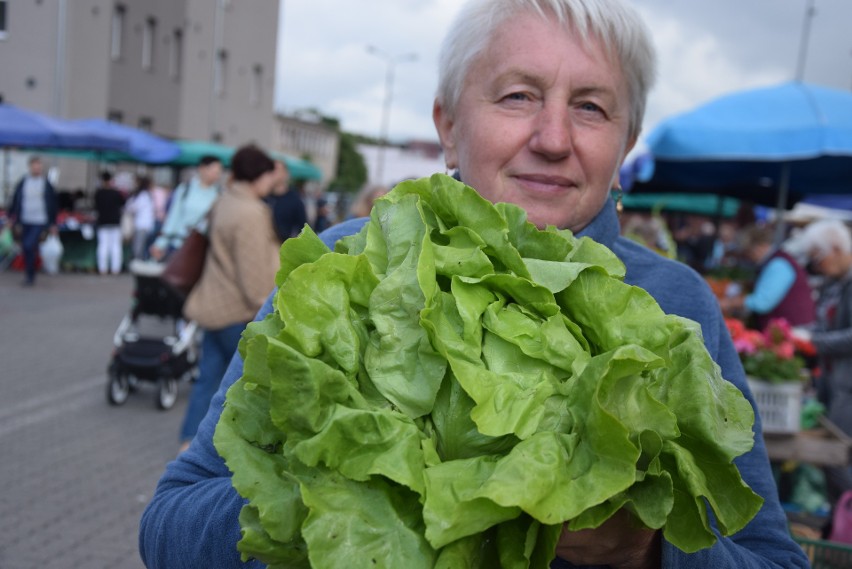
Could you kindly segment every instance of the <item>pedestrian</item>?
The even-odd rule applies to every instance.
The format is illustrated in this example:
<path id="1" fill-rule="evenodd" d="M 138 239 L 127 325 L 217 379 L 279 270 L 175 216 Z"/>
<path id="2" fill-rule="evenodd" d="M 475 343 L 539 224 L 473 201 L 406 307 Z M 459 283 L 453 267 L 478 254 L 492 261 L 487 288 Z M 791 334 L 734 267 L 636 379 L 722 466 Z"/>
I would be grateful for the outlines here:
<path id="1" fill-rule="evenodd" d="M 814 294 L 805 271 L 793 256 L 780 247 L 774 246 L 774 231 L 770 226 L 760 225 L 752 225 L 742 233 L 743 255 L 757 267 L 758 273 L 752 291 L 748 294 L 742 294 L 726 297 L 720 301 L 724 312 L 733 315 L 744 309 L 747 317 L 753 315 L 758 329 L 764 330 L 770 321 L 776 319 L 783 319 L 793 326 L 805 326 L 813 323 L 816 315 L 815 311 Z"/>
<path id="2" fill-rule="evenodd" d="M 133 231 L 131 241 L 132 259 L 144 260 L 148 258 L 148 246 L 151 235 L 155 228 L 156 211 L 151 189 L 151 178 L 142 175 L 137 181 L 136 188 L 125 206 L 125 211 L 131 215 L 133 220 Z"/>
<path id="3" fill-rule="evenodd" d="M 489 202 L 511 202 L 525 210 L 529 221 L 542 229 L 552 225 L 607 245 L 625 264 L 627 283 L 645 289 L 666 312 L 694 320 L 708 351 L 731 384 L 749 395 L 744 373 L 714 296 L 700 275 L 683 264 L 662 257 L 619 235 L 618 215 L 611 195 L 621 164 L 638 137 L 656 63 L 649 32 L 627 0 L 470 0 L 461 8 L 443 44 L 433 116 L 448 168 Z M 242 562 L 236 543 L 240 538 L 240 520 L 257 528 L 243 530 L 256 547 L 278 547 L 262 529 L 268 512 L 249 508 L 233 487 L 230 472 L 212 444 L 226 391 L 242 374 L 242 360 L 235 357 L 190 449 L 169 465 L 142 519 L 140 548 L 148 569 L 204 567 L 262 567 L 259 561 Z M 760 432 L 756 433 L 752 449 L 736 459 L 741 478 L 764 500 L 759 512 L 739 533 L 718 539 L 713 547 L 690 554 L 667 542 L 664 533 L 639 526 L 627 508 L 618 511 L 598 528 L 574 532 L 564 526 L 551 568 L 605 567 L 629 569 L 808 567 L 807 557 L 790 536 Z M 313 496 L 303 533 L 330 532 L 348 543 L 349 525 L 324 526 L 319 518 L 341 504 Z M 336 225 L 321 236 L 327 246 L 363 228 L 364 218 Z M 340 565 L 369 566 L 370 559 L 332 559 L 333 552 L 323 551 L 323 559 Z M 254 424 L 258 447 L 265 445 L 263 424 Z M 257 317 L 263 319 L 273 308 L 269 299 Z M 293 538 L 293 551 L 305 555 L 302 543 Z M 464 560 L 446 561 L 448 567 L 465 565 Z M 299 490 L 299 483 L 282 482 L 282 486 Z M 705 474 L 691 471 L 687 477 L 704 478 Z M 283 532 L 299 536 L 297 526 Z M 281 467 L 268 476 L 283 476 Z M 282 501 L 295 496 L 282 491 Z M 318 365 L 328 354 L 317 355 Z"/>
<path id="4" fill-rule="evenodd" d="M 827 407 L 827 417 L 848 435 L 852 437 L 852 235 L 849 228 L 838 220 L 819 220 L 808 225 L 796 240 L 807 255 L 811 268 L 825 279 L 818 290 L 817 319 L 814 327 L 797 327 L 793 329 L 795 335 L 812 343 L 816 350 L 820 375 L 817 380 L 819 400 Z M 836 504 L 842 493 L 852 489 L 852 470 L 848 467 L 825 468 L 827 492 L 830 503 Z"/>
<path id="5" fill-rule="evenodd" d="M 278 175 L 277 181 L 270 195 L 266 200 L 272 210 L 274 223 L 278 238 L 282 242 L 289 238 L 297 236 L 301 231 L 307 222 L 307 214 L 304 202 L 301 197 L 299 187 L 290 184 L 289 170 L 283 161 L 276 161 L 276 171 Z"/>
<path id="6" fill-rule="evenodd" d="M 219 182 L 222 174 L 222 162 L 217 156 L 205 155 L 199 161 L 196 173 L 188 182 L 181 184 L 174 190 L 168 212 L 159 234 L 150 248 L 150 254 L 153 259 L 159 261 L 165 260 L 173 251 L 179 248 L 190 231 L 204 219 L 220 192 Z"/>
<path id="7" fill-rule="evenodd" d="M 350 208 L 347 219 L 354 219 L 369 216 L 374 204 L 375 200 L 387 193 L 389 188 L 383 185 L 366 185 L 360 190 Z"/>
<path id="8" fill-rule="evenodd" d="M 330 218 L 330 209 L 328 205 L 327 199 L 321 197 L 316 200 L 316 211 L 313 225 L 313 229 L 317 234 L 321 233 L 327 229 L 332 225 Z"/>
<path id="9" fill-rule="evenodd" d="M 154 207 L 155 216 L 153 229 L 150 233 L 146 246 L 146 259 L 150 257 L 150 251 L 151 247 L 160 233 L 163 225 L 165 221 L 172 192 L 173 191 L 169 188 L 159 184 L 155 184 L 150 188 L 150 193 Z"/>
<path id="10" fill-rule="evenodd" d="M 199 364 L 199 376 L 194 384 L 180 434 L 181 450 L 185 449 L 194 436 L 236 348 L 245 325 L 253 319 L 273 286 L 278 266 L 279 242 L 273 226 L 271 212 L 263 200 L 271 191 L 277 176 L 273 161 L 259 148 L 249 145 L 237 150 L 232 159 L 230 182 L 211 210 L 208 233 L 210 244 L 201 278 L 189 295 L 184 306 L 184 316 L 197 322 L 204 331 Z"/>
<path id="11" fill-rule="evenodd" d="M 31 156 L 28 162 L 28 172 L 15 186 L 9 211 L 10 222 L 21 245 L 25 267 L 25 277 L 22 286 L 34 286 L 39 250 L 39 244 L 46 231 L 53 235 L 59 236 L 56 221 L 58 210 L 58 200 L 56 191 L 45 175 L 42 159 L 38 156 Z"/>
<path id="12" fill-rule="evenodd" d="M 97 265 L 98 271 L 101 275 L 121 273 L 123 262 L 123 242 L 120 225 L 125 199 L 121 192 L 113 185 L 113 175 L 109 172 L 105 171 L 100 174 L 101 183 L 94 195 L 94 199 L 97 233 Z"/>

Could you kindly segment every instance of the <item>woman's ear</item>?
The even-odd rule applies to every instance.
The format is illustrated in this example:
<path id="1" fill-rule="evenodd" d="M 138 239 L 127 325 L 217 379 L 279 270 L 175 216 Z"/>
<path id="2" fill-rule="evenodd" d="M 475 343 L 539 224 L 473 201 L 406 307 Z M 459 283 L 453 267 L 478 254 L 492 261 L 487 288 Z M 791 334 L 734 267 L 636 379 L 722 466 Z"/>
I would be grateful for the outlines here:
<path id="1" fill-rule="evenodd" d="M 444 153 L 445 161 L 448 170 L 455 170 L 458 166 L 457 155 L 455 146 L 453 122 L 448 113 L 438 100 L 436 99 L 433 105 L 433 119 L 441 144 Z"/>

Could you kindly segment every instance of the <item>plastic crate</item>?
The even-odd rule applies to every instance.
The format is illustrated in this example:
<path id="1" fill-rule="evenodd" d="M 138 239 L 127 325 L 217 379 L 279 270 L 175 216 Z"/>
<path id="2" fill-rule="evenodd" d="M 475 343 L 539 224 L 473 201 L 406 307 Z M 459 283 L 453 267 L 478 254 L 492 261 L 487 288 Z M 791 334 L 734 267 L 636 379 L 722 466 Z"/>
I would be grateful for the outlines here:
<path id="1" fill-rule="evenodd" d="M 793 538 L 802 548 L 810 560 L 812 569 L 847 569 L 852 568 L 852 546 L 835 542 L 820 540 L 811 540 L 798 537 Z"/>
<path id="2" fill-rule="evenodd" d="M 803 387 L 802 382 L 787 382 L 775 384 L 749 377 L 748 383 L 754 397 L 764 433 L 775 434 L 787 434 L 799 432 L 801 428 L 801 414 Z"/>

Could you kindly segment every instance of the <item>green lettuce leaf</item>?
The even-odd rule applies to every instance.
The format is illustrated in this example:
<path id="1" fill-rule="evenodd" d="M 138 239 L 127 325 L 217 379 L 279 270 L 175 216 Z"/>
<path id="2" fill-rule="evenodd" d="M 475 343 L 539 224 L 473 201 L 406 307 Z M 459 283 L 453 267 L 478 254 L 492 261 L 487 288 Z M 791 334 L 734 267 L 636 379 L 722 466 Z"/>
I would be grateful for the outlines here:
<path id="1" fill-rule="evenodd" d="M 240 345 L 245 374 L 230 388 L 213 442 L 233 473 L 232 484 L 247 501 L 240 515 L 242 559 L 257 558 L 273 567 L 548 568 L 564 522 L 573 529 L 596 528 L 621 509 L 629 511 L 638 525 L 661 530 L 667 541 L 689 553 L 712 545 L 718 536 L 737 533 L 758 511 L 763 501 L 745 485 L 733 461 L 753 446 L 753 409 L 738 390 L 725 380 L 705 349 L 698 324 L 664 312 L 646 291 L 624 284 L 624 264 L 603 245 L 552 227 L 538 231 L 516 205 L 489 203 L 470 188 L 444 175 L 404 182 L 378 201 L 364 229 L 339 241 L 331 252 L 309 228 L 283 245 L 273 314 L 248 326 Z"/>

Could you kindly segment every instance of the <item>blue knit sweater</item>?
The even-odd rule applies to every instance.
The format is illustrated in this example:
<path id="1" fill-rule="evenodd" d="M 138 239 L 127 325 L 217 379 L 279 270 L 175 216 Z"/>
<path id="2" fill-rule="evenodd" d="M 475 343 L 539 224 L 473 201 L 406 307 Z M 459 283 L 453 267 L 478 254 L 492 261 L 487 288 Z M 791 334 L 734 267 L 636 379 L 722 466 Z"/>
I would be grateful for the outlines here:
<path id="1" fill-rule="evenodd" d="M 235 546 L 240 537 L 238 514 L 244 502 L 232 487 L 229 471 L 213 446 L 212 436 L 221 412 L 226 390 L 242 375 L 242 359 L 236 354 L 190 449 L 168 465 L 142 518 L 140 530 L 140 552 L 148 569 L 263 568 L 259 562 L 242 563 Z M 581 234 L 609 246 L 626 265 L 626 282 L 646 289 L 666 312 L 683 316 L 700 322 L 707 349 L 721 368 L 724 377 L 740 388 L 751 398 L 744 377 L 744 373 L 726 328 L 715 298 L 699 275 L 684 265 L 664 258 L 619 235 L 619 227 L 614 205 L 610 202 Z M 748 526 L 731 538 L 720 539 L 714 547 L 689 555 L 664 542 L 662 569 L 704 568 L 708 569 L 807 568 L 809 564 L 800 547 L 789 537 L 785 516 L 780 505 L 762 437 L 757 435 L 753 450 L 736 460 L 744 479 L 765 501 L 763 508 Z M 321 236 L 330 247 L 341 237 L 358 231 L 366 220 L 360 218 L 335 226 Z M 551 566 L 555 569 L 566 569 L 575 567 L 558 559 Z M 261 318 L 271 311 L 271 296 L 257 316 Z M 759 422 L 754 429 L 760 433 Z"/>

